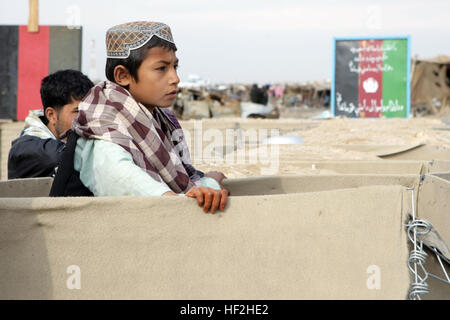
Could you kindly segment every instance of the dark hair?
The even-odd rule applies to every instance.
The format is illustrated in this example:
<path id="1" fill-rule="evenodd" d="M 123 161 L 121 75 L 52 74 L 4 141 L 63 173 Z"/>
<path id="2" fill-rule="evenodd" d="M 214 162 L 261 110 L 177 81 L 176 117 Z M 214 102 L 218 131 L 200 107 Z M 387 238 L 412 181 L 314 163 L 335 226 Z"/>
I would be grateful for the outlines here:
<path id="1" fill-rule="evenodd" d="M 47 107 L 52 107 L 58 111 L 65 105 L 70 103 L 74 100 L 81 100 L 95 84 L 90 79 L 79 71 L 73 70 L 61 70 L 49 75 L 42 80 L 40 92 L 42 103 L 44 107 L 44 114 Z"/>
<path id="2" fill-rule="evenodd" d="M 122 59 L 111 58 L 107 58 L 105 70 L 106 76 L 107 79 L 115 83 L 114 70 L 116 66 L 121 65 L 125 67 L 133 78 L 138 82 L 138 70 L 143 61 L 146 57 L 149 50 L 154 47 L 162 47 L 166 48 L 170 50 L 177 51 L 175 44 L 160 38 L 154 35 L 149 42 L 142 47 L 134 50 L 130 50 L 130 54 L 128 58 Z"/>

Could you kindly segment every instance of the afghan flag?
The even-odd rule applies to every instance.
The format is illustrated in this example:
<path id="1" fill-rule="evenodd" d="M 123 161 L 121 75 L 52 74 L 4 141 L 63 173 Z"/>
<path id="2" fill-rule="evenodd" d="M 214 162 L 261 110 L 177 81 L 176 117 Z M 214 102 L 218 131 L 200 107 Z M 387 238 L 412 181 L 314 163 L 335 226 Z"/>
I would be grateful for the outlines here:
<path id="1" fill-rule="evenodd" d="M 393 39 L 391 40 L 350 40 L 336 41 L 335 82 L 334 88 L 335 102 L 334 107 L 335 115 L 344 115 L 350 117 L 389 117 L 403 117 L 407 116 L 408 46 L 408 39 Z"/>
<path id="2" fill-rule="evenodd" d="M 31 33 L 27 31 L 27 26 L 0 26 L 0 55 L 4 58 L 0 65 L 0 118 L 7 118 L 15 120 L 24 120 L 30 110 L 43 108 L 40 96 L 40 88 L 42 79 L 49 74 L 59 70 L 68 69 L 81 70 L 81 45 L 82 29 L 69 29 L 63 26 L 39 26 L 39 32 Z"/>

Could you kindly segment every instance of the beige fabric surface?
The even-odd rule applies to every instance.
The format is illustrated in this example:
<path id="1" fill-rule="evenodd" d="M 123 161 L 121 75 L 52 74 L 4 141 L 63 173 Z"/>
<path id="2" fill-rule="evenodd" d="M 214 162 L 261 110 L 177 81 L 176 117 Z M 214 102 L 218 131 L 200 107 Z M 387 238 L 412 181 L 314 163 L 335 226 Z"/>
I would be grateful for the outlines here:
<path id="1" fill-rule="evenodd" d="M 445 180 L 450 181 L 450 172 L 446 173 L 435 173 L 431 174 Z"/>
<path id="2" fill-rule="evenodd" d="M 305 174 L 303 175 L 270 176 L 228 179 L 223 181 L 223 185 L 236 196 L 249 195 L 264 195 L 294 193 L 311 192 L 349 188 L 353 188 L 361 186 L 378 185 L 399 185 L 417 188 L 419 184 L 420 176 L 411 174 L 400 175 L 396 174 L 339 174 L 317 175 Z M 33 178 L 31 179 L 23 179 L 0 181 L 0 198 L 15 197 L 44 197 L 48 196 L 51 186 L 52 178 Z"/>
<path id="3" fill-rule="evenodd" d="M 450 149 L 447 147 L 439 147 L 431 145 L 422 145 L 415 148 L 401 152 L 390 154 L 384 154 L 378 156 L 384 159 L 409 160 L 433 160 L 437 159 L 442 160 L 450 160 Z"/>
<path id="4" fill-rule="evenodd" d="M 430 222 L 440 235 L 431 235 L 430 240 L 431 244 L 441 243 L 443 241 L 439 241 L 439 236 L 444 242 L 438 247 L 442 253 L 450 260 L 450 252 L 449 248 L 450 242 L 450 182 L 441 178 L 431 175 L 426 175 L 424 180 L 419 188 L 417 214 L 419 218 Z"/>
<path id="5" fill-rule="evenodd" d="M 380 157 L 389 155 L 393 155 L 399 153 L 409 151 L 417 148 L 424 145 L 420 143 L 405 145 L 375 145 L 357 144 L 339 145 L 335 145 L 334 147 L 343 149 L 348 150 L 364 152 L 370 152 L 375 154 Z"/>
<path id="6" fill-rule="evenodd" d="M 48 196 L 53 182 L 53 178 L 49 177 L 42 178 L 32 178 L 20 179 L 4 180 L 0 181 L 0 197 L 18 197 L 22 198 L 31 197 L 43 197 Z"/>
<path id="7" fill-rule="evenodd" d="M 429 163 L 429 173 L 439 172 L 441 173 L 445 172 L 450 173 L 450 161 L 448 160 L 434 160 Z"/>
<path id="8" fill-rule="evenodd" d="M 404 187 L 393 185 L 284 195 L 231 197 L 227 211 L 216 215 L 204 214 L 193 199 L 149 197 L 103 198 L 44 198 L 0 199 L 0 298 L 87 299 L 119 298 L 174 299 L 406 299 L 410 281 L 407 265 L 406 233 L 404 227 L 410 196 Z M 78 265 L 81 271 L 81 290 L 70 290 L 65 286 L 69 276 L 66 272 L 69 265 Z M 376 265 L 380 272 L 380 289 L 367 289 L 368 267 Z"/>
<path id="9" fill-rule="evenodd" d="M 396 160 L 433 160 L 437 159 L 442 160 L 450 160 L 450 149 L 447 147 L 440 147 L 428 144 L 416 143 L 417 144 L 403 145 L 371 145 L 359 144 L 339 145 L 335 145 L 332 147 L 343 149 L 349 151 L 357 151 L 361 152 L 372 153 L 383 159 Z"/>
<path id="10" fill-rule="evenodd" d="M 259 195 L 267 195 L 293 193 L 300 193 L 353 188 L 364 186 L 381 185 L 401 185 L 407 187 L 411 187 L 416 189 L 416 196 L 420 179 L 420 175 L 397 175 L 393 174 L 389 175 L 365 174 L 349 174 L 341 175 L 337 174 L 319 175 L 308 175 L 289 176 L 276 176 L 227 179 L 223 181 L 223 185 L 231 191 L 232 195 L 236 196 Z"/>
<path id="11" fill-rule="evenodd" d="M 433 277 L 429 276 L 427 283 L 429 287 L 429 293 L 422 295 L 423 300 L 450 300 L 450 285 L 446 284 L 439 280 Z M 430 249 L 426 248 L 425 251 L 428 256 L 425 265 L 425 269 L 430 273 L 443 279 L 447 279 L 437 259 L 435 254 Z M 444 262 L 443 263 L 444 267 L 448 275 L 450 275 L 450 265 Z"/>
<path id="12" fill-rule="evenodd" d="M 349 160 L 334 161 L 330 160 L 305 161 L 299 160 L 282 160 L 280 166 L 285 164 L 297 166 L 299 170 L 303 171 L 308 168 L 308 172 L 312 174 L 326 174 L 330 173 L 343 174 L 422 174 L 428 172 L 430 166 L 429 161 L 419 161 L 413 160 L 409 161 L 379 160 L 372 161 L 356 160 L 355 161 Z M 450 167 L 449 165 L 448 171 L 450 171 Z"/>

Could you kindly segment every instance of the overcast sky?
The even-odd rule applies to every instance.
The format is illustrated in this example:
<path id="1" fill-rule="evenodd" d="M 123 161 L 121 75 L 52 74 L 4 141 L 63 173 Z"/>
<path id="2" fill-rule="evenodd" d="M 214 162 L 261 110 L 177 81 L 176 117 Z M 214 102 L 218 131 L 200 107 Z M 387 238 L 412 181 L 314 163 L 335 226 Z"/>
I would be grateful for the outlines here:
<path id="1" fill-rule="evenodd" d="M 442 54 L 450 55 L 450 0 L 409 1 L 397 0 L 360 1 L 348 0 L 318 0 L 314 1 L 290 0 L 228 0 L 224 1 L 208 0 L 57 0 L 39 0 L 40 9 L 39 22 L 43 25 L 81 25 L 83 29 L 83 51 L 82 72 L 96 79 L 104 79 L 105 51 L 104 39 L 106 30 L 114 25 L 126 22 L 144 20 L 164 22 L 170 26 L 178 49 L 177 55 L 180 59 L 180 78 L 185 81 L 190 74 L 196 74 L 215 82 L 277 82 L 294 81 L 299 82 L 331 79 L 332 37 L 379 36 L 411 36 L 411 54 L 426 58 Z M 0 24 L 28 24 L 28 0 L 0 1 Z"/>

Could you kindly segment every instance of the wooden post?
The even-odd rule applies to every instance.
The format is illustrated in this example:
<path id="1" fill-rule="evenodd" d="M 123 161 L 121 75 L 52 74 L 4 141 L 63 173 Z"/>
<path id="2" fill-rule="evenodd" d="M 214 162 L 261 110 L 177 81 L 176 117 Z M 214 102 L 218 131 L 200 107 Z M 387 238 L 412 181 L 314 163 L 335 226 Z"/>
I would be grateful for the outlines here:
<path id="1" fill-rule="evenodd" d="M 39 30 L 39 3 L 38 5 L 39 0 L 29 0 L 29 13 L 28 28 L 28 32 L 38 32 Z"/>

